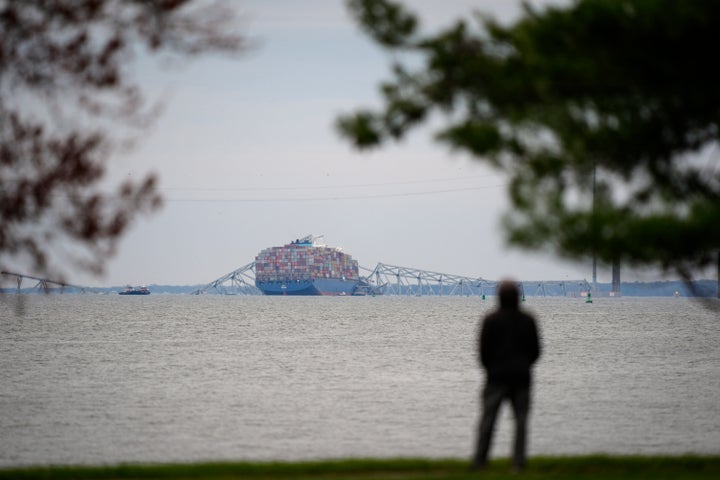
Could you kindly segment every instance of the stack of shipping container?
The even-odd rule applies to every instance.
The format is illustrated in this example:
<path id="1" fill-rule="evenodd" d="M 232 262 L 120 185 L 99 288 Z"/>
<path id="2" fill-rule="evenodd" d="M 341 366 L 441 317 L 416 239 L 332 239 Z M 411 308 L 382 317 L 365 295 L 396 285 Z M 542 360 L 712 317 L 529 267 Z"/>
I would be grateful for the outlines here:
<path id="1" fill-rule="evenodd" d="M 350 255 L 346 254 L 335 248 L 305 245 L 301 244 L 290 244 L 282 247 L 272 247 L 261 251 L 255 259 L 255 276 L 258 281 L 285 281 L 325 279 L 359 280 L 358 264 Z"/>

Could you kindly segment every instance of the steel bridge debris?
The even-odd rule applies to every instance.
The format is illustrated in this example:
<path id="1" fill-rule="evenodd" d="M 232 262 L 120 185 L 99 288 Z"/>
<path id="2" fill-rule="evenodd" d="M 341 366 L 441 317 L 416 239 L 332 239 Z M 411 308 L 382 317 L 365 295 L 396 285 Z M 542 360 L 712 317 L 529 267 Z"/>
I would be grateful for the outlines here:
<path id="1" fill-rule="evenodd" d="M 497 283 L 480 277 L 474 278 L 442 273 L 406 267 L 378 263 L 368 276 L 373 282 L 376 289 L 381 289 L 383 294 L 390 295 L 407 295 L 412 296 L 439 295 L 454 295 L 465 296 L 486 294 L 488 290 L 494 290 Z"/>
<path id="2" fill-rule="evenodd" d="M 498 282 L 480 277 L 469 277 L 393 265 L 379 263 L 372 269 L 360 267 L 361 273 L 360 281 L 353 295 L 432 296 L 482 296 L 495 294 Z M 204 294 L 239 295 L 261 295 L 262 293 L 255 285 L 255 262 L 251 262 L 219 278 L 192 292 L 196 295 Z M 518 281 L 523 295 L 542 296 L 581 296 L 592 290 L 590 284 L 584 280 L 542 281 Z M 45 292 L 63 292 L 72 290 L 84 293 L 95 291 L 90 287 L 80 286 L 56 280 L 52 280 L 29 275 L 3 271 L 2 275 L 16 278 L 18 293 L 25 278 L 36 282 L 33 288 Z"/>
<path id="3" fill-rule="evenodd" d="M 197 295 L 214 292 L 215 293 L 227 295 L 261 295 L 262 293 L 255 285 L 255 262 L 251 262 L 223 276 L 192 292 L 192 294 Z"/>
<path id="4" fill-rule="evenodd" d="M 498 282 L 480 277 L 469 277 L 379 263 L 372 269 L 360 267 L 361 273 L 360 282 L 354 294 L 359 295 L 431 296 L 482 296 L 495 294 Z M 209 283 L 192 293 L 196 295 L 213 293 L 228 295 L 261 295 L 261 291 L 254 286 L 254 262 L 251 262 Z M 541 296 L 580 296 L 591 291 L 591 286 L 585 279 L 580 280 L 562 280 L 518 281 L 524 295 Z"/>
<path id="5" fill-rule="evenodd" d="M 23 279 L 28 279 L 38 282 L 32 288 L 46 293 L 59 291 L 61 293 L 65 292 L 66 289 L 70 289 L 85 293 L 95 291 L 90 287 L 80 286 L 67 283 L 62 281 L 47 279 L 19 273 L 3 271 L 0 274 L 9 277 L 15 277 L 17 285 L 17 292 L 21 291 Z"/>

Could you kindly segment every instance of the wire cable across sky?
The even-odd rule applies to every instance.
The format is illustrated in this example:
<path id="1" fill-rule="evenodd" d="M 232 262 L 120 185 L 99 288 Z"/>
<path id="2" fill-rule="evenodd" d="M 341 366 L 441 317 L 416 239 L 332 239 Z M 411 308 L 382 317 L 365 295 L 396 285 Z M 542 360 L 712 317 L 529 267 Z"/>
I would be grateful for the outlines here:
<path id="1" fill-rule="evenodd" d="M 262 186 L 229 188 L 175 187 L 161 188 L 167 202 L 289 202 L 316 201 L 335 201 L 411 197 L 448 194 L 462 192 L 483 190 L 504 187 L 502 183 L 416 191 L 398 191 L 378 193 L 349 193 L 347 189 L 358 189 L 394 187 L 412 185 L 444 183 L 473 180 L 484 178 L 498 178 L 494 175 L 480 175 L 464 177 L 451 177 L 447 178 L 359 184 L 296 186 Z M 304 192 L 313 193 L 330 190 L 343 190 L 341 194 L 298 196 L 227 197 L 214 197 L 206 195 L 195 197 L 181 194 L 203 193 L 207 194 L 253 192 Z M 173 193 L 180 193 L 180 196 L 174 196 Z"/>

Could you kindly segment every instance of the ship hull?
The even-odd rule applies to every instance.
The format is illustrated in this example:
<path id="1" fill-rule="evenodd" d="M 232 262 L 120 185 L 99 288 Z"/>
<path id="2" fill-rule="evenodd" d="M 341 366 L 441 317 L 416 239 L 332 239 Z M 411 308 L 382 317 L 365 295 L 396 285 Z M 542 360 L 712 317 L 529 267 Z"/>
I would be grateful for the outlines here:
<path id="1" fill-rule="evenodd" d="M 335 296 L 352 295 L 358 282 L 357 281 L 337 279 L 315 279 L 313 280 L 299 280 L 283 282 L 279 281 L 256 281 L 256 286 L 264 295 L 314 296 Z"/>

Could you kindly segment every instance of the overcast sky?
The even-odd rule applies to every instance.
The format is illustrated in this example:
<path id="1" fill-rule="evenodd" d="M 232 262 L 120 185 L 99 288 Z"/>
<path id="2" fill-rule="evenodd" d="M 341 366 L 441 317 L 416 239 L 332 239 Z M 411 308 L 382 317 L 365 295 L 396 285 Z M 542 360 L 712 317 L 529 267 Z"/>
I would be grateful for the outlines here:
<path id="1" fill-rule="evenodd" d="M 379 262 L 460 275 L 496 279 L 509 275 L 524 280 L 591 279 L 591 263 L 577 265 L 543 254 L 506 250 L 499 227 L 500 215 L 507 207 L 503 177 L 472 160 L 433 142 L 431 129 L 415 132 L 400 145 L 392 145 L 372 153 L 359 153 L 337 135 L 332 125 L 339 114 L 379 104 L 378 84 L 389 76 L 390 57 L 360 32 L 347 13 L 342 0 L 238 0 L 247 33 L 257 45 L 239 60 L 215 58 L 161 72 L 154 69 L 137 72 L 151 98 L 164 99 L 164 113 L 132 153 L 114 158 L 110 176 L 114 180 L 158 172 L 165 206 L 152 216 L 141 218 L 121 242 L 117 256 L 108 262 L 106 274 L 98 279 L 77 274 L 75 282 L 94 285 L 207 283 L 250 262 L 262 248 L 280 245 L 308 234 L 323 234 L 328 245 L 342 247 L 365 267 L 372 268 Z M 425 28 L 435 28 L 477 9 L 508 21 L 519 13 L 519 2 L 500 0 L 406 1 L 420 13 Z M 599 281 L 609 281 L 609 268 L 599 271 Z"/>

